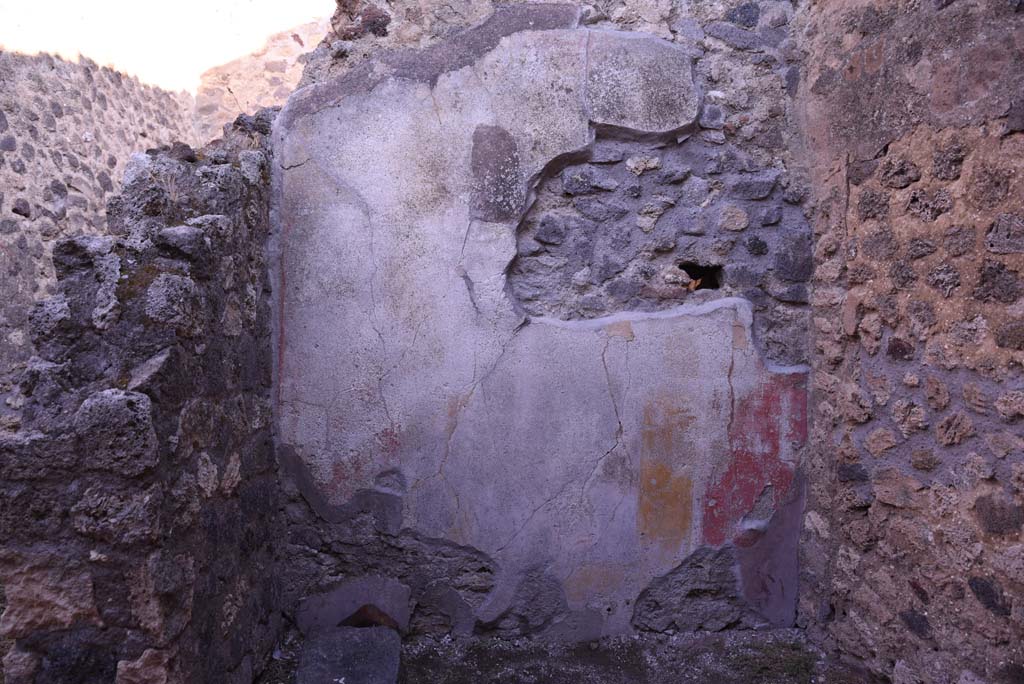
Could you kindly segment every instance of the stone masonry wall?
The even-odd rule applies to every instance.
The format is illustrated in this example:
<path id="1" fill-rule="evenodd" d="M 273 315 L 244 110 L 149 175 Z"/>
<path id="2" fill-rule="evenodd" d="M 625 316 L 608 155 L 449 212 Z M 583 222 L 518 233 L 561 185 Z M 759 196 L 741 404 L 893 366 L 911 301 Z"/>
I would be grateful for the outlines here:
<path id="1" fill-rule="evenodd" d="M 22 420 L 19 430 L 0 430 L 0 577 L 5 607 L 0 623 L 0 637 L 7 642 L 3 662 L 5 684 L 74 683 L 161 684 L 195 682 L 251 682 L 278 636 L 273 541 L 281 536 L 274 528 L 278 503 L 269 403 L 270 339 L 267 273 L 264 251 L 268 230 L 268 156 L 264 142 L 272 116 L 240 117 L 224 138 L 196 153 L 179 143 L 172 151 L 133 155 L 126 169 L 123 193 L 109 199 L 106 233 L 57 239 L 53 252 L 57 284 L 54 294 L 34 307 L 27 327 L 35 350 L 21 378 Z"/>
<path id="2" fill-rule="evenodd" d="M 76 63 L 48 55 L 29 56 L 0 51 L 0 260 L 4 297 L 0 310 L 0 398 L 8 400 L 0 409 L 2 419 L 14 421 L 20 399 L 12 394 L 14 377 L 32 352 L 25 331 L 31 304 L 57 291 L 50 254 L 57 239 L 83 235 L 104 233 L 107 200 L 117 191 L 130 153 L 178 141 L 193 142 L 191 96 L 166 92 L 82 58 Z"/>
<path id="3" fill-rule="evenodd" d="M 851 0 L 812 4 L 800 16 L 807 71 L 799 86 L 806 146 L 817 198 L 814 292 L 814 452 L 803 551 L 806 622 L 833 647 L 872 675 L 903 684 L 1024 681 L 1024 195 L 1024 4 L 1012 0 L 920 2 Z"/>
<path id="4" fill-rule="evenodd" d="M 204 72 L 196 95 L 194 116 L 197 141 L 204 142 L 219 136 L 223 125 L 230 122 L 240 113 L 251 114 L 262 108 L 283 105 L 300 80 L 304 67 L 303 55 L 313 50 L 328 31 L 328 22 L 326 18 L 320 21 L 310 22 L 270 36 L 260 50 Z M 324 6 L 325 15 L 330 9 L 330 2 L 325 0 Z"/>

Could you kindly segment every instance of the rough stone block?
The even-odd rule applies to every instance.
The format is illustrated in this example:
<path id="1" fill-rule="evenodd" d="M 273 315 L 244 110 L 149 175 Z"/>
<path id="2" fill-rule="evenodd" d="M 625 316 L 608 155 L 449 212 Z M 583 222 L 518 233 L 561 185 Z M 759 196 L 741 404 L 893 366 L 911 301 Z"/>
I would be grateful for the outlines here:
<path id="1" fill-rule="evenodd" d="M 401 646 L 400 639 L 394 631 L 385 627 L 367 628 L 339 628 L 322 631 L 306 639 L 302 647 L 299 663 L 295 678 L 296 684 L 380 684 L 393 684 L 397 683 Z"/>
<path id="2" fill-rule="evenodd" d="M 156 435 L 152 423 L 152 410 L 150 398 L 144 394 L 114 389 L 99 391 L 87 398 L 77 412 L 74 419 L 75 431 L 82 449 L 89 455 L 89 468 L 108 471 L 130 477 L 137 476 L 156 465 L 158 456 Z"/>

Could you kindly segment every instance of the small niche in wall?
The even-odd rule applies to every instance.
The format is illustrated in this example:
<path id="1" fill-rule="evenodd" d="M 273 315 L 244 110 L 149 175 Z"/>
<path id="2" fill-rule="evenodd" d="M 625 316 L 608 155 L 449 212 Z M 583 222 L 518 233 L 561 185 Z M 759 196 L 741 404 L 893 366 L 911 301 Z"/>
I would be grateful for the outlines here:
<path id="1" fill-rule="evenodd" d="M 678 269 L 685 272 L 691 280 L 690 290 L 720 289 L 722 285 L 722 266 L 718 265 L 704 265 L 691 262 L 682 262 L 677 265 Z"/>

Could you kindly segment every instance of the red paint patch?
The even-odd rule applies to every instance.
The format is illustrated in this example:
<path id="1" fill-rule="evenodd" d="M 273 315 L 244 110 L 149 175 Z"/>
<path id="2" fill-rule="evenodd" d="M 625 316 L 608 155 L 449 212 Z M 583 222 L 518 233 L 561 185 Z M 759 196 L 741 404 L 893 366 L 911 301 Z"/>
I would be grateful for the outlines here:
<path id="1" fill-rule="evenodd" d="M 784 501 L 793 480 L 794 468 L 782 458 L 790 456 L 791 448 L 801 446 L 807 439 L 807 410 L 806 375 L 802 374 L 776 375 L 751 395 L 741 399 L 737 404 L 729 434 L 731 462 L 723 477 L 708 490 L 703 522 L 705 543 L 718 546 L 733 538 L 737 532 L 736 526 L 753 507 L 767 485 L 771 485 L 772 504 L 775 508 Z"/>
<path id="2" fill-rule="evenodd" d="M 394 459 L 390 458 L 397 454 L 401 445 L 398 432 L 392 428 L 387 428 L 376 433 L 376 437 L 384 454 L 387 458 L 389 462 Z"/>

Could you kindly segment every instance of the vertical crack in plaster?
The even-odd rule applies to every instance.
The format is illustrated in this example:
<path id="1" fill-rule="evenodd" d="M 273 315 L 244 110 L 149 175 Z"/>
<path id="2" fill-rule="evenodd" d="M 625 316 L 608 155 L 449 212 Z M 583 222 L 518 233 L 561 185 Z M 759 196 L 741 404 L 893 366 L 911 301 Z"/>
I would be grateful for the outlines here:
<path id="1" fill-rule="evenodd" d="M 476 314 L 480 316 L 481 312 L 477 303 L 475 295 L 474 283 L 472 279 L 464 269 L 460 269 L 460 277 L 466 287 L 470 302 Z"/>
<path id="2" fill-rule="evenodd" d="M 429 90 L 433 108 L 440 128 L 444 127 L 441 117 L 440 113 L 440 109 L 437 103 L 434 88 L 430 88 Z"/>
<path id="3" fill-rule="evenodd" d="M 613 390 L 611 376 L 606 357 L 607 352 L 614 337 L 609 335 L 606 340 L 601 353 L 601 360 L 605 375 L 609 396 L 616 419 L 617 425 L 614 444 L 601 456 L 596 460 L 590 472 L 581 485 L 580 494 L 581 500 L 590 483 L 605 460 L 617 449 L 621 446 L 624 429 L 615 395 Z"/>
<path id="4" fill-rule="evenodd" d="M 451 451 L 452 440 L 457 429 L 462 413 L 470 404 L 478 388 L 497 368 L 506 354 L 509 347 L 516 336 L 527 324 L 529 320 L 525 319 L 516 326 L 509 337 L 502 346 L 501 351 L 488 370 L 478 379 L 474 380 L 464 398 L 458 401 L 450 421 L 446 429 L 446 439 L 442 458 L 437 471 L 433 474 L 417 481 L 409 489 L 414 490 L 432 479 L 439 477 L 451 487 L 445 475 L 445 470 Z"/>
<path id="5" fill-rule="evenodd" d="M 371 261 L 371 272 L 368 286 L 371 303 L 370 324 L 377 336 L 381 347 L 382 360 L 386 362 L 388 355 L 387 343 L 380 329 L 376 291 L 376 283 L 379 267 L 376 252 L 376 227 L 369 207 L 361 195 L 347 187 L 359 201 L 363 208 L 369 228 L 369 242 Z M 395 430 L 396 425 L 389 407 L 384 390 L 384 381 L 390 372 L 390 370 L 378 374 L 377 387 L 380 401 L 391 430 Z"/>

